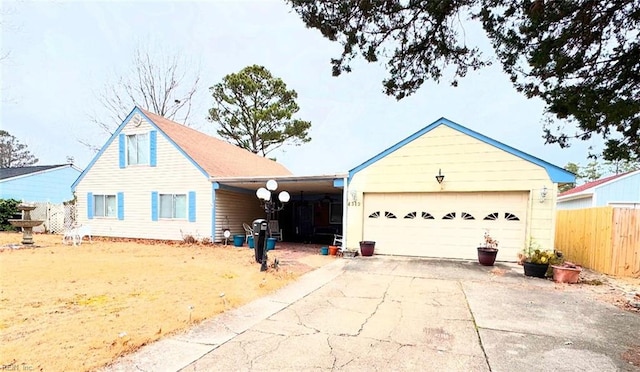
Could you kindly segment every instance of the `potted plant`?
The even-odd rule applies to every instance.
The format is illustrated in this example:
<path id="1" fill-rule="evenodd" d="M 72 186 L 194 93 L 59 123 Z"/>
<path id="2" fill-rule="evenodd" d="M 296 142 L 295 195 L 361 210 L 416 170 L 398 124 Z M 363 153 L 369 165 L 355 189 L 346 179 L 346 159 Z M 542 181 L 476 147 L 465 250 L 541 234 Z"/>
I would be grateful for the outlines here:
<path id="1" fill-rule="evenodd" d="M 553 269 L 549 266 L 552 265 L 561 264 L 564 260 L 562 257 L 561 253 L 555 251 L 535 249 L 526 256 L 523 263 L 525 276 L 529 276 L 541 278 L 544 278 L 551 275 Z"/>
<path id="2" fill-rule="evenodd" d="M 372 256 L 374 252 L 375 245 L 375 241 L 361 241 L 359 242 L 361 254 L 363 256 Z"/>
<path id="3" fill-rule="evenodd" d="M 556 262 L 551 262 L 551 266 L 553 278 L 554 282 L 565 283 L 570 283 L 574 284 L 578 282 L 580 273 L 582 271 L 582 267 L 571 262 L 565 261 L 563 256 L 561 252 L 556 251 L 556 253 L 559 258 Z"/>
<path id="4" fill-rule="evenodd" d="M 498 251 L 498 241 L 491 237 L 488 231 L 485 231 L 484 236 L 484 241 L 481 246 L 477 247 L 478 257 L 478 261 L 481 265 L 488 266 L 493 266 L 495 262 Z"/>

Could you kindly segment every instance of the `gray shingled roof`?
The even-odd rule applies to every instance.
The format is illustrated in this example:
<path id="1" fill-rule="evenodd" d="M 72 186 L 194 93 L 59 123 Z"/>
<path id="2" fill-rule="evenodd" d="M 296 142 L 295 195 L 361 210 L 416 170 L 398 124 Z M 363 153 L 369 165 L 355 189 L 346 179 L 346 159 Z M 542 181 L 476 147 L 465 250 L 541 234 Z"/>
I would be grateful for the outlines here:
<path id="1" fill-rule="evenodd" d="M 34 166 L 19 167 L 11 168 L 0 168 L 0 180 L 2 180 L 16 177 L 30 174 L 48 170 L 56 168 L 69 166 L 67 164 L 63 164 L 61 165 Z"/>

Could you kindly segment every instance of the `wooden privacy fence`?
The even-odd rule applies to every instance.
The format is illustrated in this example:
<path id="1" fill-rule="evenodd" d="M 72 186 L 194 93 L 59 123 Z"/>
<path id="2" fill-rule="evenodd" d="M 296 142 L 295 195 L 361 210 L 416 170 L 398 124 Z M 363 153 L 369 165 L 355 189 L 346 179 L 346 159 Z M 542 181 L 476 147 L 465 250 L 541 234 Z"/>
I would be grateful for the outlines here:
<path id="1" fill-rule="evenodd" d="M 605 207 L 570 210 L 561 210 L 557 211 L 555 242 L 555 248 L 563 252 L 568 260 L 602 273 L 618 276 L 640 277 L 640 209 L 636 209 Z"/>

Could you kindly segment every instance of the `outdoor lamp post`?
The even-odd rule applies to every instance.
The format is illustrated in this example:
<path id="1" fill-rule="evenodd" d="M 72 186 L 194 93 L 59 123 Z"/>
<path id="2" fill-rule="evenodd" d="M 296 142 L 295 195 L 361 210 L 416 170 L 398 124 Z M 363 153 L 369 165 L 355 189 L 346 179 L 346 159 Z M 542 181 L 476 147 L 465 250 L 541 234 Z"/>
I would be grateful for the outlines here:
<path id="1" fill-rule="evenodd" d="M 266 184 L 266 188 L 260 187 L 256 192 L 257 197 L 261 202 L 266 214 L 267 228 L 269 227 L 271 214 L 281 210 L 284 208 L 284 204 L 290 200 L 290 194 L 286 191 L 281 191 L 278 195 L 278 199 L 280 203 L 272 199 L 272 195 L 277 189 L 278 185 L 275 180 L 269 180 Z M 264 241 L 262 254 L 261 271 L 267 271 L 267 249 L 268 235 Z M 256 250 L 260 248 L 256 246 Z"/>

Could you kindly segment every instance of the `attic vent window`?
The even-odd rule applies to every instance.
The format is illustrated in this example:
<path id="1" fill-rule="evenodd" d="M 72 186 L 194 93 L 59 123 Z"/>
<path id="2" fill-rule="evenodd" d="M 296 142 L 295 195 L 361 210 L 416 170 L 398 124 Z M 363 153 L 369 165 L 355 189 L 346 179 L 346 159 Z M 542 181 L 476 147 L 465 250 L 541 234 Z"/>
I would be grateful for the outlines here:
<path id="1" fill-rule="evenodd" d="M 139 127 L 142 123 L 143 119 L 142 118 L 139 114 L 135 114 L 132 118 L 132 122 L 135 127 Z"/>

